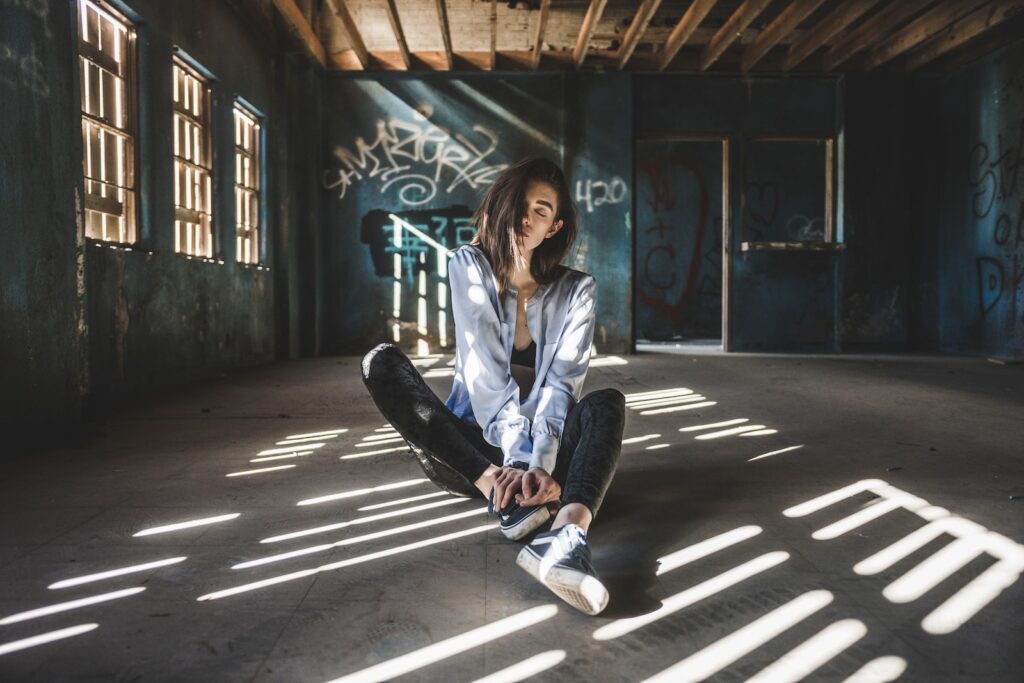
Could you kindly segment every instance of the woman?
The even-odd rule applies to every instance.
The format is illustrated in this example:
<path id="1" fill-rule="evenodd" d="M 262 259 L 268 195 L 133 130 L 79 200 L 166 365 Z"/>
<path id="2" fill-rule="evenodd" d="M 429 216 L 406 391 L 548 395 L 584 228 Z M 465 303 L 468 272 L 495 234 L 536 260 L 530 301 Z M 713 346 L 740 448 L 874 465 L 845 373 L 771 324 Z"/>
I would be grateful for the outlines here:
<path id="1" fill-rule="evenodd" d="M 625 415 L 624 394 L 612 388 L 581 395 L 591 354 L 594 329 L 595 280 L 591 275 L 559 265 L 576 240 L 576 214 L 562 170 L 546 158 L 527 158 L 505 170 L 492 185 L 474 218 L 476 233 L 470 244 L 457 248 L 448 264 L 456 338 L 455 374 L 450 396 L 443 405 L 402 351 L 392 344 L 380 344 L 363 357 L 363 380 L 381 412 L 409 444 L 429 478 L 449 492 L 465 496 L 482 495 L 490 501 L 488 511 L 498 516 L 503 534 L 514 541 L 525 537 L 550 520 L 549 506 L 558 509 L 549 531 L 540 533 L 520 551 L 517 563 L 561 598 L 589 615 L 603 611 L 609 598 L 592 565 L 586 534 L 612 478 L 621 447 Z"/>

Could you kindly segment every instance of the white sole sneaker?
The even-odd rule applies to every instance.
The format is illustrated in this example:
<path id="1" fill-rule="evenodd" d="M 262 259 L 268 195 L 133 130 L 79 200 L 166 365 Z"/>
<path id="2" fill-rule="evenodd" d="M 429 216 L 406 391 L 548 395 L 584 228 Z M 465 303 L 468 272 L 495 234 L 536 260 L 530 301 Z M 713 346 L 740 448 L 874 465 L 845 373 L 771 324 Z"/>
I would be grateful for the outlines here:
<path id="1" fill-rule="evenodd" d="M 517 564 L 560 598 L 577 609 L 589 615 L 597 615 L 605 609 L 609 600 L 609 595 L 604 585 L 595 577 L 580 571 L 556 565 L 552 566 L 542 578 L 540 568 L 541 558 L 527 545 L 520 552 L 517 557 Z"/>
<path id="2" fill-rule="evenodd" d="M 542 505 L 537 507 L 533 513 L 520 520 L 517 524 L 508 527 L 501 525 L 500 529 L 503 535 L 510 540 L 520 540 L 542 526 L 550 519 L 551 515 L 547 507 Z"/>

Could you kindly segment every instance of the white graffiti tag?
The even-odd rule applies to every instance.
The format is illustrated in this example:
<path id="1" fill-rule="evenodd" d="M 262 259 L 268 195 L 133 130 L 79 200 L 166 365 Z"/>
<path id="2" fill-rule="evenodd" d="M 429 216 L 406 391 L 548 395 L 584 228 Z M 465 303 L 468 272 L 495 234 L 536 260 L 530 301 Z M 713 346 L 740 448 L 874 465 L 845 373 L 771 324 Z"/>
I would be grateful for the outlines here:
<path id="1" fill-rule="evenodd" d="M 627 192 L 627 186 L 623 179 L 616 176 L 610 181 L 576 181 L 576 201 L 585 205 L 588 213 L 592 212 L 594 208 L 606 204 L 618 204 L 624 200 Z"/>
<path id="2" fill-rule="evenodd" d="M 375 139 L 369 144 L 359 135 L 353 145 L 355 151 L 339 145 L 333 150 L 340 167 L 327 169 L 324 174 L 324 186 L 328 189 L 338 189 L 340 200 L 345 197 L 349 187 L 356 181 L 375 179 L 382 182 L 381 191 L 385 192 L 393 186 L 397 187 L 398 199 L 408 206 L 422 205 L 432 200 L 444 182 L 443 190 L 448 194 L 465 182 L 472 189 L 492 183 L 497 175 L 506 168 L 508 164 L 488 164 L 484 162 L 497 150 L 498 135 L 480 124 L 474 125 L 471 130 L 478 138 L 479 144 L 460 134 L 451 135 L 445 130 L 431 123 L 419 124 L 394 118 L 387 121 L 378 119 Z"/>

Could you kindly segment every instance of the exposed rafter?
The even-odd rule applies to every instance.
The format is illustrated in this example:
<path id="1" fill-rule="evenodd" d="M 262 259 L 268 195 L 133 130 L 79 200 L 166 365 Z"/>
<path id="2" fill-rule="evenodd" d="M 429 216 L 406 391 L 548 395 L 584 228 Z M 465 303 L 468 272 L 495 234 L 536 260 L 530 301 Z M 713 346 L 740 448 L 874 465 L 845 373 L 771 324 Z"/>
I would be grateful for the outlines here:
<path id="1" fill-rule="evenodd" d="M 589 7 L 582 24 L 573 53 L 573 62 L 576 68 L 580 67 L 585 59 L 591 38 L 596 27 L 607 4 L 607 0 L 591 0 Z"/>
<path id="2" fill-rule="evenodd" d="M 823 0 L 793 0 L 744 52 L 741 62 L 741 71 L 747 72 L 773 47 L 787 34 L 822 4 Z"/>
<path id="3" fill-rule="evenodd" d="M 273 0 L 274 4 L 284 17 L 290 27 L 296 31 L 310 53 L 322 67 L 326 67 L 326 58 L 325 51 L 319 39 L 301 11 L 293 0 Z"/>
<path id="4" fill-rule="evenodd" d="M 891 2 L 852 31 L 829 49 L 825 56 L 823 67 L 825 71 L 831 71 L 845 62 L 853 56 L 866 49 L 929 5 L 934 0 L 901 0 L 897 2 Z"/>
<path id="5" fill-rule="evenodd" d="M 783 70 L 787 72 L 802 62 L 824 44 L 871 9 L 878 4 L 879 0 L 848 0 L 836 8 L 827 16 L 820 21 L 797 41 L 791 44 L 783 65 Z"/>
<path id="6" fill-rule="evenodd" d="M 490 37 L 489 60 L 489 70 L 494 70 L 496 63 L 497 24 L 497 5 L 496 0 L 492 0 L 490 14 Z"/>
<path id="7" fill-rule="evenodd" d="M 385 0 L 385 7 L 396 41 L 398 45 L 400 54 L 406 70 L 410 70 L 412 66 L 411 58 L 394 0 Z"/>
<path id="8" fill-rule="evenodd" d="M 979 3 L 975 0 L 951 0 L 940 4 L 916 19 L 873 48 L 865 59 L 864 68 L 869 70 L 877 67 L 912 49 L 977 8 Z"/>
<path id="9" fill-rule="evenodd" d="M 437 11 L 440 31 L 442 36 L 447 67 L 450 72 L 454 67 L 453 53 L 447 11 L 446 0 L 436 0 Z"/>
<path id="10" fill-rule="evenodd" d="M 978 9 L 952 24 L 929 40 L 908 56 L 906 67 L 911 70 L 926 64 L 988 31 L 1015 17 L 1024 16 L 1024 0 L 997 0 Z"/>
<path id="11" fill-rule="evenodd" d="M 699 67 L 701 71 L 707 70 L 743 32 L 758 15 L 770 4 L 772 0 L 744 0 L 703 50 L 699 60 Z"/>
<path id="12" fill-rule="evenodd" d="M 664 70 L 697 28 L 718 0 L 694 0 L 689 7 L 671 33 L 659 58 L 658 69 Z"/>
<path id="13" fill-rule="evenodd" d="M 344 0 L 326 0 L 327 6 L 342 24 L 346 32 L 355 55 L 363 70 L 368 69 L 370 64 L 370 57 L 357 26 L 348 10 Z"/>
<path id="14" fill-rule="evenodd" d="M 662 0 L 643 0 L 642 5 L 637 11 L 624 37 L 618 52 L 618 67 L 621 71 L 632 55 L 638 42 L 661 3 Z"/>
<path id="15" fill-rule="evenodd" d="M 325 56 L 326 68 L 348 71 L 375 69 L 381 71 L 525 70 L 552 69 L 633 69 L 642 71 L 703 72 L 717 64 L 724 68 L 780 74 L 798 68 L 809 73 L 835 72 L 855 55 L 851 68 L 859 70 L 898 59 L 897 68 L 906 64 L 916 67 L 943 56 L 941 67 L 983 56 L 995 48 L 988 41 L 1006 33 L 1008 43 L 1024 24 L 1024 12 L 1014 14 L 1021 0 L 730 0 L 687 0 L 676 23 L 653 26 L 657 12 L 665 10 L 665 0 L 633 0 L 634 13 L 626 26 L 600 22 L 610 0 L 576 0 L 572 9 L 581 22 L 578 35 L 570 37 L 571 49 L 550 49 L 544 38 L 552 18 L 553 0 L 536 0 L 536 22 L 524 28 L 533 39 L 530 47 L 498 50 L 498 0 L 452 5 L 449 0 L 432 0 L 440 30 L 434 44 L 412 53 L 407 39 L 431 27 L 399 21 L 398 0 L 384 0 L 384 8 L 396 39 L 397 49 L 391 46 L 386 35 L 377 37 L 385 49 L 369 52 L 349 11 L 348 0 L 319 0 L 339 18 L 322 26 L 322 36 L 308 36 L 315 28 L 302 12 L 303 0 L 270 0 L 276 8 L 269 17 L 283 16 L 290 32 L 302 36 L 306 48 L 319 61 L 317 45 L 349 44 Z M 454 25 L 464 23 L 470 14 L 479 22 L 481 10 L 488 18 L 489 40 L 475 50 L 456 51 L 452 43 Z M 707 19 L 725 6 L 730 10 L 723 25 L 707 26 Z M 769 20 L 760 19 L 766 11 L 771 12 Z"/>
<path id="16" fill-rule="evenodd" d="M 541 4 L 538 16 L 532 54 L 531 65 L 533 70 L 537 70 L 540 62 L 540 58 L 550 9 L 551 0 L 541 0 Z"/>

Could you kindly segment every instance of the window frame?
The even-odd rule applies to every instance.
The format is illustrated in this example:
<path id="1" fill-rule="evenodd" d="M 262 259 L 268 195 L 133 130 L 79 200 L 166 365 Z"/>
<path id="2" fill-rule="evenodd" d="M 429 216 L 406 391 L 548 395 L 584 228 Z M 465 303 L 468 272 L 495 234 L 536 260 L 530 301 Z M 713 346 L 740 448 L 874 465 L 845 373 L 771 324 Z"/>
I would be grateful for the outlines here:
<path id="1" fill-rule="evenodd" d="M 78 102 L 83 139 L 82 150 L 82 213 L 84 239 L 103 244 L 137 246 L 142 240 L 141 229 L 139 115 L 139 81 L 138 24 L 113 4 L 105 0 L 79 0 L 75 3 L 76 41 L 76 65 L 79 93 Z M 87 154 L 86 123 L 125 140 L 124 160 L 125 164 L 123 185 L 92 177 L 86 173 Z M 88 91 L 88 81 L 83 77 L 85 63 L 108 73 L 123 82 L 124 90 L 121 104 L 124 128 L 119 129 L 115 122 L 86 111 L 82 103 Z M 82 30 L 82 20 L 87 19 L 84 14 L 90 7 L 101 16 L 123 28 L 125 40 L 123 55 L 125 64 L 122 76 L 113 72 L 105 54 L 86 40 Z M 88 192 L 89 183 L 96 183 L 122 190 L 130 195 L 130 201 L 121 201 L 121 216 L 125 220 L 124 239 L 114 239 L 89 234 L 89 210 L 108 216 L 118 215 L 104 210 L 95 203 L 103 198 Z"/>
<path id="2" fill-rule="evenodd" d="M 171 62 L 172 74 L 172 89 L 171 96 L 173 133 L 172 156 L 174 167 L 174 252 L 189 258 L 216 259 L 220 248 L 220 241 L 217 236 L 216 209 L 215 194 L 216 190 L 213 128 L 215 124 L 214 105 L 214 78 L 180 49 L 175 47 Z M 205 172 L 206 187 L 204 196 L 208 210 L 179 204 L 181 192 L 179 184 L 179 165 L 191 167 L 194 172 Z M 208 161 L 207 166 L 179 154 L 177 145 L 179 117 L 183 118 L 186 124 L 192 124 L 202 130 L 202 136 L 199 159 Z M 178 86 L 178 69 L 198 82 L 201 95 L 200 113 L 198 117 L 176 101 L 174 93 Z M 196 247 L 191 251 L 187 250 L 188 235 L 182 235 L 182 224 L 193 225 L 197 223 L 201 226 L 203 216 L 207 218 L 207 249 L 201 253 Z"/>
<path id="3" fill-rule="evenodd" d="M 235 224 L 236 250 L 235 259 L 237 263 L 247 266 L 262 266 L 265 262 L 265 231 L 264 192 L 265 116 L 242 97 L 236 97 L 233 102 L 232 111 L 232 119 L 234 174 L 232 182 L 232 197 L 235 210 L 234 226 Z M 256 223 L 247 226 L 240 220 L 238 194 L 239 190 L 254 193 L 256 200 L 254 211 L 250 217 Z M 248 154 L 239 144 L 238 116 L 249 118 L 255 128 L 252 134 L 254 153 Z M 249 156 L 251 172 L 254 178 L 253 187 L 239 183 L 239 154 Z M 249 256 L 254 256 L 255 260 L 243 260 L 243 239 L 249 236 L 251 246 Z M 241 234 L 246 231 L 254 233 L 254 237 Z"/>
<path id="4" fill-rule="evenodd" d="M 822 242 L 802 242 L 750 241 L 747 234 L 749 217 L 745 208 L 747 185 L 746 173 L 747 169 L 746 158 L 743 162 L 743 195 L 744 209 L 741 213 L 740 234 L 740 246 L 742 251 L 845 251 L 846 246 L 836 228 L 837 218 L 837 174 L 842 169 L 837 168 L 837 136 L 824 134 L 784 135 L 755 134 L 748 137 L 745 146 L 760 142 L 815 142 L 824 144 L 824 230 Z"/>

